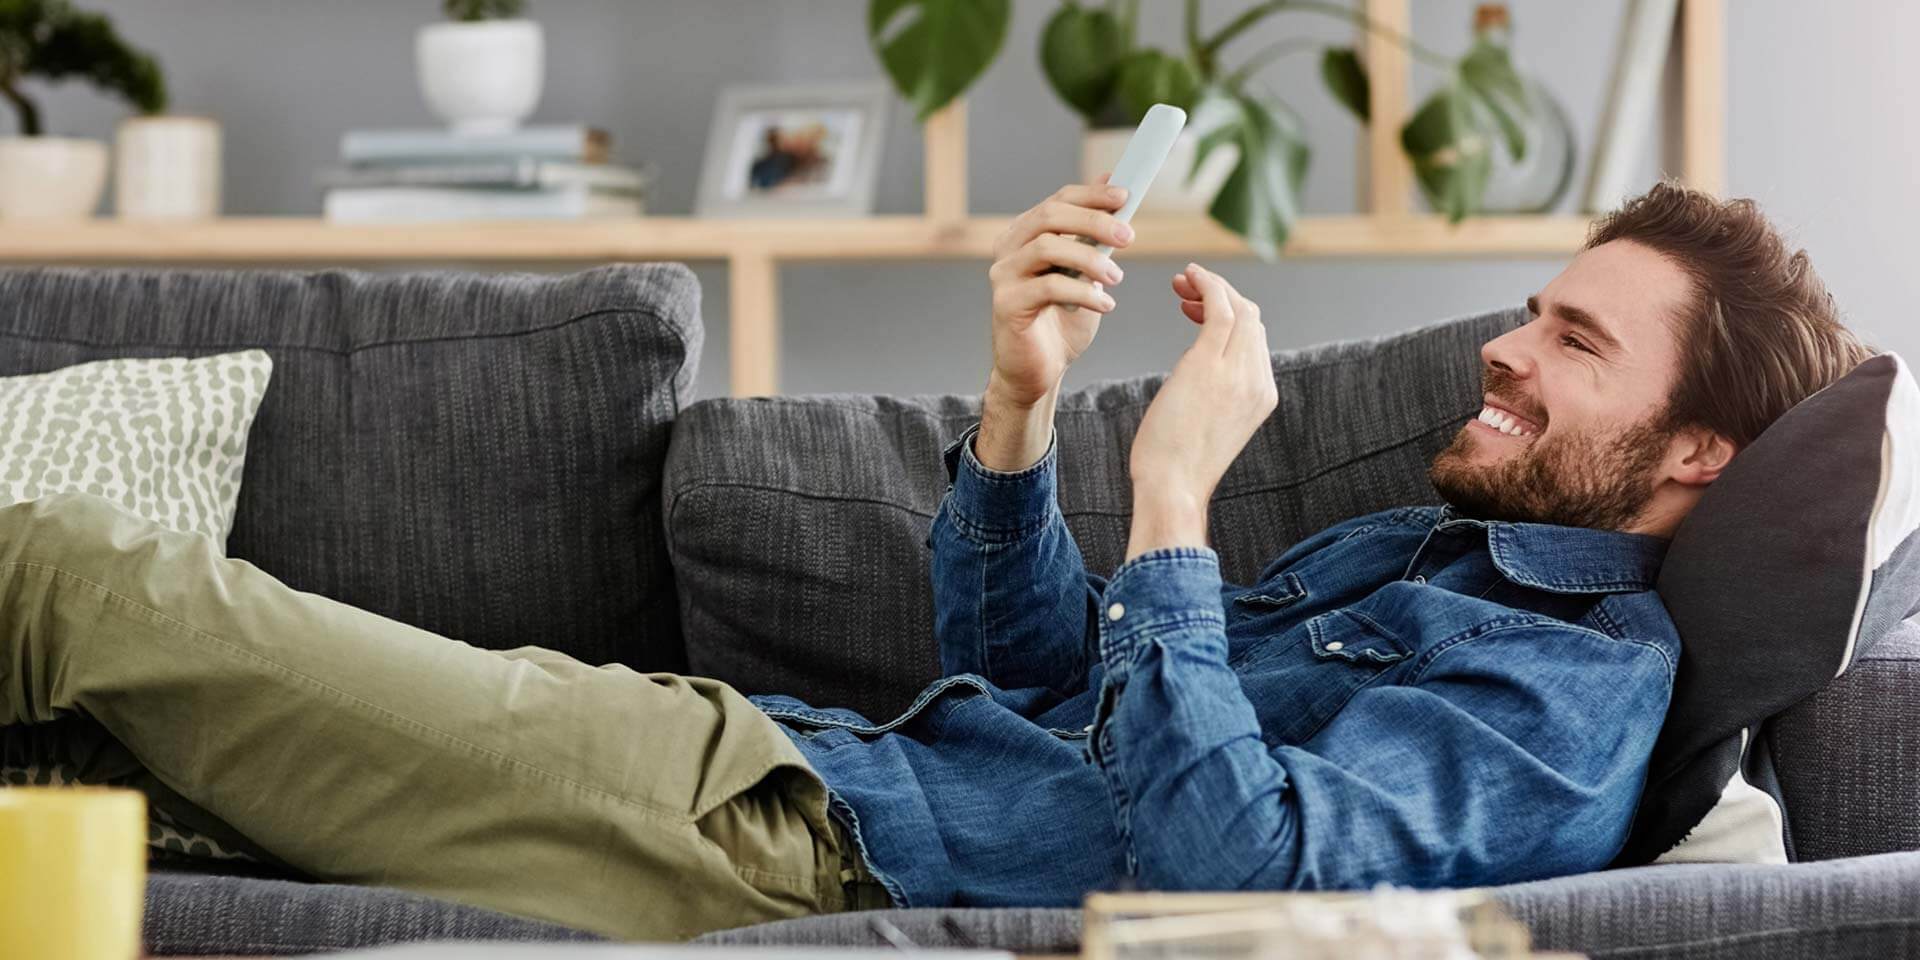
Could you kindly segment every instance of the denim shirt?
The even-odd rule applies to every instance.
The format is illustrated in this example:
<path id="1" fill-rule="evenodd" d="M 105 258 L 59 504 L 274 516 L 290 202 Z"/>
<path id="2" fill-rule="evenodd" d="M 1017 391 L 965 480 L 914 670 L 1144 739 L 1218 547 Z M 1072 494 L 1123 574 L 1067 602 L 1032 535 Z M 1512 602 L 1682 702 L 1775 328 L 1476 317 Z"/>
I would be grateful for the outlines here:
<path id="1" fill-rule="evenodd" d="M 1602 869 L 1624 842 L 1672 689 L 1679 638 L 1652 586 L 1666 543 L 1655 537 L 1579 528 L 1474 520 L 1445 507 L 1410 507 L 1348 520 L 1290 547 L 1247 586 L 1223 583 L 1214 550 L 1175 546 L 1142 553 L 1105 578 L 1089 572 L 1056 504 L 1056 449 L 1022 472 L 989 471 L 973 456 L 974 427 L 945 451 L 950 488 L 931 524 L 936 631 L 944 674 L 900 716 L 879 724 L 848 709 L 815 709 L 789 697 L 755 696 L 819 772 L 868 865 L 899 906 L 1074 905 L 1095 889 L 1256 890 L 1364 888 L 1380 881 L 1425 888 L 1491 885 Z"/>

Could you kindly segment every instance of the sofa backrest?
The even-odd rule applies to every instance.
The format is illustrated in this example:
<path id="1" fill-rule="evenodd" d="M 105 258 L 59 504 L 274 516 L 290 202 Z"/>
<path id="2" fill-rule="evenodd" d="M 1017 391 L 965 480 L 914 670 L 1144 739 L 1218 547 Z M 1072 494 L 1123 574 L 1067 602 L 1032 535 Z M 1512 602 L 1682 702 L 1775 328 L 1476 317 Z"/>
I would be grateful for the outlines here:
<path id="1" fill-rule="evenodd" d="M 203 355 L 259 347 L 271 354 L 275 371 L 252 430 L 229 554 L 254 563 L 289 584 L 484 647 L 546 646 L 595 663 L 622 662 L 647 670 L 683 667 L 672 581 L 663 544 L 658 482 L 673 418 L 690 398 L 701 342 L 698 284 L 682 265 L 608 267 L 570 276 L 36 269 L 0 272 L 0 376 L 33 373 L 107 357 Z"/>
<path id="2" fill-rule="evenodd" d="M 886 719 L 937 675 L 926 537 L 947 483 L 940 454 L 978 415 L 978 396 L 823 396 L 705 400 L 688 407 L 675 430 L 665 480 L 668 543 L 677 576 L 690 670 L 753 692 L 781 692 Z M 1427 462 L 1481 406 L 1479 345 L 1526 319 L 1525 309 L 1515 308 L 1459 318 L 1389 337 L 1274 354 L 1280 405 L 1220 483 L 1210 507 L 1210 533 L 1228 581 L 1247 583 L 1288 545 L 1340 520 L 1393 506 L 1436 501 L 1426 477 Z M 1094 385 L 1063 396 L 1058 411 L 1060 502 L 1090 570 L 1109 575 L 1123 559 L 1131 507 L 1127 465 L 1131 440 L 1163 374 Z"/>

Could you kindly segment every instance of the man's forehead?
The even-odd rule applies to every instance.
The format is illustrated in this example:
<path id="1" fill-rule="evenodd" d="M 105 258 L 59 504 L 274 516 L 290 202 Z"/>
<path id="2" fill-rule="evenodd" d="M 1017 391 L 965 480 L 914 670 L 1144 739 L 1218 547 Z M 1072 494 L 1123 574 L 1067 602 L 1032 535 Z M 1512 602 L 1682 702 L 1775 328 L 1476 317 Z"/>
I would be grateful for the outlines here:
<path id="1" fill-rule="evenodd" d="M 1689 291 L 1689 280 L 1680 268 L 1652 249 L 1626 241 L 1616 241 L 1583 251 L 1531 300 L 1542 314 L 1551 311 L 1589 319 L 1629 349 L 1655 342 L 1672 342 L 1674 320 L 1680 315 Z"/>

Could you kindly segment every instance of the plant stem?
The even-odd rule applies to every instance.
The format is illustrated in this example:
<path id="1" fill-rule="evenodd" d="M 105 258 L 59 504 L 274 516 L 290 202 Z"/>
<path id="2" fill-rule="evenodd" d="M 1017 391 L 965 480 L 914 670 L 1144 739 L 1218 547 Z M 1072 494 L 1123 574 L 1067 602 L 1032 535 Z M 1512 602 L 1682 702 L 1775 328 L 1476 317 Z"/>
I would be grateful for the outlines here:
<path id="1" fill-rule="evenodd" d="M 1115 0 L 1115 11 L 1122 30 L 1122 49 L 1132 50 L 1134 43 L 1138 18 L 1139 0 Z"/>
<path id="2" fill-rule="evenodd" d="M 1289 53 L 1310 49 L 1317 49 L 1324 46 L 1324 42 L 1311 38 L 1290 38 L 1285 40 L 1277 41 L 1256 54 L 1237 70 L 1229 76 L 1225 82 L 1231 87 L 1244 83 L 1253 75 L 1270 63 Z"/>
<path id="3" fill-rule="evenodd" d="M 1201 76 L 1211 75 L 1211 51 L 1206 49 L 1200 37 L 1200 0 L 1186 0 L 1184 21 L 1186 43 L 1191 57 Z"/>
<path id="4" fill-rule="evenodd" d="M 1343 19 L 1397 41 L 1416 57 L 1437 68 L 1452 69 L 1452 60 L 1414 41 L 1408 36 L 1378 23 L 1365 15 L 1340 4 L 1313 0 L 1269 0 L 1242 13 L 1200 48 L 1209 59 L 1221 48 L 1270 14 L 1290 9 L 1319 13 Z"/>
<path id="5" fill-rule="evenodd" d="M 19 117 L 20 132 L 22 136 L 32 137 L 41 135 L 42 131 L 40 115 L 36 105 L 12 85 L 11 81 L 0 82 L 0 97 L 8 101 L 14 108 Z"/>

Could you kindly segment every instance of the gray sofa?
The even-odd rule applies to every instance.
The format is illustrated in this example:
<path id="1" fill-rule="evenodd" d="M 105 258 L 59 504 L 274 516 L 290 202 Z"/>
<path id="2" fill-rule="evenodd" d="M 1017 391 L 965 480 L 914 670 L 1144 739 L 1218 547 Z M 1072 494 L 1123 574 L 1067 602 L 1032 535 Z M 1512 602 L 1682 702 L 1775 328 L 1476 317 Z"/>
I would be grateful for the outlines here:
<path id="1" fill-rule="evenodd" d="M 637 264 L 565 276 L 44 270 L 0 272 L 0 377 L 110 356 L 195 355 L 262 346 L 277 366 L 254 429 L 231 550 L 290 583 L 487 647 L 542 644 L 594 661 L 713 675 L 751 692 L 777 691 L 887 715 L 936 674 L 924 535 L 945 486 L 939 451 L 978 415 L 976 397 L 832 395 L 690 402 L 701 341 L 698 286 L 682 266 Z M 1494 889 L 1534 933 L 1536 945 L 1606 957 L 1882 957 L 1920 954 L 1920 731 L 1920 626 L 1908 624 L 1845 676 L 1769 723 L 1800 863 L 1773 866 L 1678 864 L 1625 868 Z M 1449 320 L 1383 339 L 1275 354 L 1280 408 L 1218 488 L 1210 526 L 1228 579 L 1243 583 L 1284 546 L 1343 517 L 1432 498 L 1423 465 L 1479 403 L 1477 344 L 1522 316 L 1508 310 Z M 401 892 L 320 884 L 283 865 L 159 855 L 149 888 L 146 938 L 152 954 L 291 954 L 423 939 L 569 940 L 588 934 Z M 1062 508 L 1091 568 L 1117 567 L 1127 538 L 1127 444 L 1159 379 L 1103 383 L 1063 398 L 1060 414 Z M 1074 910 L 893 910 L 887 920 L 921 945 L 984 945 L 1033 952 L 1072 951 L 1079 932 Z M 883 944 L 872 916 L 847 913 L 713 933 L 706 943 Z M 1308 410 L 1340 429 L 1305 431 Z"/>

